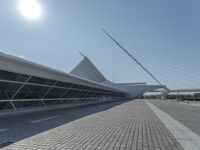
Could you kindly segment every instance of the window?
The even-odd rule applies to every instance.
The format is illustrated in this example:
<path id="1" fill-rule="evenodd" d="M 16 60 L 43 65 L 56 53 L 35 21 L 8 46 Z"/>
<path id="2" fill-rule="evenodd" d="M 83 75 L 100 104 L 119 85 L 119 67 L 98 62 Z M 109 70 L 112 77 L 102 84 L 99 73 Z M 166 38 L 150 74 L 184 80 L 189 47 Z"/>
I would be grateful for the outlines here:
<path id="1" fill-rule="evenodd" d="M 31 79 L 27 82 L 30 83 L 42 84 L 47 85 L 52 85 L 56 82 L 53 80 L 51 80 L 38 77 L 31 77 Z"/>
<path id="2" fill-rule="evenodd" d="M 81 98 L 82 98 L 89 92 L 85 91 L 79 91 L 76 96 L 76 97 Z"/>
<path id="3" fill-rule="evenodd" d="M 72 98 L 76 96 L 77 93 L 78 95 L 79 90 L 70 89 L 67 93 L 67 94 L 64 95 L 64 98 Z"/>
<path id="4" fill-rule="evenodd" d="M 84 97 L 88 98 L 92 97 L 95 93 L 96 92 L 88 92 Z"/>
<path id="5" fill-rule="evenodd" d="M 0 79 L 3 80 L 8 80 L 12 81 L 25 82 L 28 78 L 29 76 L 28 75 L 24 75 L 16 73 L 8 72 L 9 71 L 4 71 L 0 70 Z"/>
<path id="6" fill-rule="evenodd" d="M 43 102 L 47 105 L 56 105 L 63 104 L 63 101 L 61 100 L 47 100 Z"/>
<path id="7" fill-rule="evenodd" d="M 40 101 L 13 101 L 14 104 L 16 108 L 20 108 L 33 107 L 38 107 L 43 106 L 42 102 Z"/>
<path id="8" fill-rule="evenodd" d="M 68 83 L 60 82 L 58 82 L 54 85 L 58 86 L 68 88 L 72 87 L 72 84 Z"/>
<path id="9" fill-rule="evenodd" d="M 18 84 L 14 83 L 4 82 L 0 81 L 0 99 L 11 99 L 12 97 L 16 92 L 22 85 L 23 84 Z"/>
<path id="10" fill-rule="evenodd" d="M 67 90 L 68 89 L 56 88 L 52 88 L 44 98 L 46 99 L 47 98 L 61 98 Z"/>
<path id="11" fill-rule="evenodd" d="M 0 102 L 0 110 L 4 110 L 13 109 L 13 108 L 10 102 Z"/>
<path id="12" fill-rule="evenodd" d="M 27 79 L 31 76 L 5 71 L 0 70 L 0 110 L 6 110 L 13 109 L 13 107 L 9 100 L 12 99 L 14 104 L 16 108 L 38 107 L 45 106 L 41 100 L 42 98 L 47 106 L 48 105 L 77 104 L 91 102 L 97 102 L 102 101 L 102 99 L 107 100 L 112 98 L 110 97 L 120 97 L 125 96 L 123 93 L 113 92 L 105 90 L 89 87 L 81 85 L 63 82 L 37 77 L 32 76 L 27 82 Z"/>
<path id="13" fill-rule="evenodd" d="M 46 93 L 49 88 L 49 87 L 38 86 L 34 85 L 25 85 L 17 94 L 14 98 L 15 99 L 41 99 L 45 93 Z"/>
<path id="14" fill-rule="evenodd" d="M 73 89 L 82 89 L 82 86 L 81 85 L 73 84 Z"/>

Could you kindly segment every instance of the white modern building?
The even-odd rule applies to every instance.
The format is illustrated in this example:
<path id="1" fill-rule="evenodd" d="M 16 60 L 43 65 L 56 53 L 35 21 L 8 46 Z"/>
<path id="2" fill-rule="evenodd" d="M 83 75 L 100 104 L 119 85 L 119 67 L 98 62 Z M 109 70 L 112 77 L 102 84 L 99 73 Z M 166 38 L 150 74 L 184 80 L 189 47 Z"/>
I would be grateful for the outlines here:
<path id="1" fill-rule="evenodd" d="M 26 110 L 36 108 L 44 108 L 56 106 L 71 106 L 79 104 L 97 103 L 97 102 L 117 100 L 123 100 L 127 98 L 134 98 L 142 96 L 146 92 L 160 88 L 163 86 L 153 85 L 146 85 L 146 83 L 124 83 L 116 84 L 109 81 L 104 77 L 98 69 L 94 66 L 90 60 L 86 57 L 69 73 L 64 72 L 34 63 L 27 60 L 6 54 L 0 52 L 0 112 L 20 110 Z"/>

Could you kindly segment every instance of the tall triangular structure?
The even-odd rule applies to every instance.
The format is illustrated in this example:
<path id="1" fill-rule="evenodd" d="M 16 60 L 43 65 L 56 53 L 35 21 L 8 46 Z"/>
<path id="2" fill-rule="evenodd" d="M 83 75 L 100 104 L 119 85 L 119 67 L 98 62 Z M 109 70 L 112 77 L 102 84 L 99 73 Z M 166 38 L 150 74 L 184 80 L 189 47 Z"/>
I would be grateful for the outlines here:
<path id="1" fill-rule="evenodd" d="M 104 82 L 105 80 L 106 82 L 106 78 L 103 75 L 95 66 L 87 57 L 83 55 L 84 59 L 73 69 L 72 70 L 70 73 L 70 74 L 83 78 L 93 81 L 100 83 Z"/>
<path id="2" fill-rule="evenodd" d="M 92 81 L 100 83 L 103 85 L 109 86 L 115 89 L 128 93 L 131 98 L 141 97 L 145 92 L 151 91 L 155 89 L 163 88 L 166 86 L 162 85 L 148 85 L 145 83 L 115 83 L 111 82 L 105 78 L 102 74 L 88 58 L 81 53 L 81 54 L 84 58 L 70 73 L 71 75 L 86 79 Z"/>

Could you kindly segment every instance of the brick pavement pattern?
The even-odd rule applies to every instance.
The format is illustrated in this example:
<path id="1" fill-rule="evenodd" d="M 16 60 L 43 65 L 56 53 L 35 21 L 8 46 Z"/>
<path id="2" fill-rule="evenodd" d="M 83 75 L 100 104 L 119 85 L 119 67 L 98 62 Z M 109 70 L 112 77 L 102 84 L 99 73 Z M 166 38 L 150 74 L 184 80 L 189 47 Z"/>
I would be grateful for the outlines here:
<path id="1" fill-rule="evenodd" d="M 177 120 L 185 126 L 200 136 L 200 108 L 199 106 L 195 106 L 183 104 L 182 103 L 174 102 L 167 100 L 149 100 L 149 102 L 150 102 L 156 106 L 163 111 L 167 113 L 171 116 Z"/>
<path id="2" fill-rule="evenodd" d="M 181 145 L 177 141 L 172 134 L 157 117 L 151 109 L 147 105 L 143 100 L 135 100 L 119 105 L 107 110 L 94 114 L 79 119 L 63 125 L 44 132 L 33 136 L 15 143 L 9 146 L 3 148 L 3 150 L 66 150 L 131 150 L 182 150 Z"/>

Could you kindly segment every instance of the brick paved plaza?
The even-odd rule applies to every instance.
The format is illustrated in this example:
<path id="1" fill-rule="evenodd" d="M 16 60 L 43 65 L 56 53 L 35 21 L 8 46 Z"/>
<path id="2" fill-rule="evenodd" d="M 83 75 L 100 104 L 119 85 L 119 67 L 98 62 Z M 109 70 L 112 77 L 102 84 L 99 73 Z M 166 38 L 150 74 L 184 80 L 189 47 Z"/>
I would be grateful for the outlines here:
<path id="1" fill-rule="evenodd" d="M 200 135 L 200 107 L 191 105 L 174 102 L 168 101 L 169 100 L 164 101 L 156 100 L 150 100 L 150 102 L 154 104 L 154 105 L 158 107 L 162 110 L 170 115 L 180 122 L 188 128 L 197 134 Z"/>
<path id="2" fill-rule="evenodd" d="M 22 140 L 1 149 L 4 150 L 43 150 L 47 149 L 52 150 L 65 150 L 63 149 L 72 150 L 133 150 L 155 150 L 153 149 L 161 150 L 177 150 L 175 149 L 181 150 L 182 148 L 175 138 L 172 134 L 158 118 L 156 115 L 143 100 L 135 100 L 118 105 L 106 110 L 92 114 L 76 120 L 51 129 Z"/>

